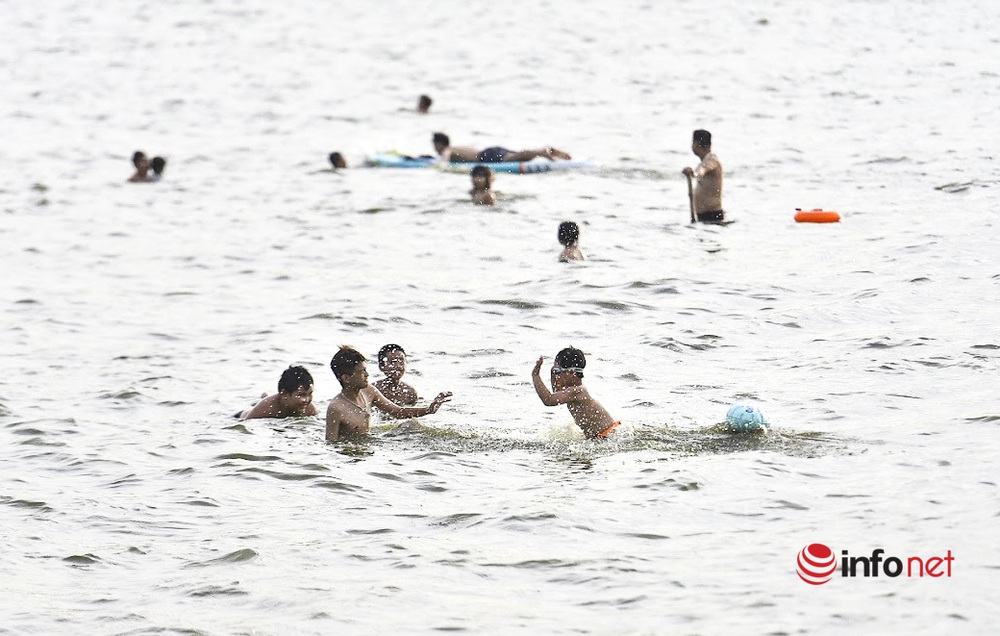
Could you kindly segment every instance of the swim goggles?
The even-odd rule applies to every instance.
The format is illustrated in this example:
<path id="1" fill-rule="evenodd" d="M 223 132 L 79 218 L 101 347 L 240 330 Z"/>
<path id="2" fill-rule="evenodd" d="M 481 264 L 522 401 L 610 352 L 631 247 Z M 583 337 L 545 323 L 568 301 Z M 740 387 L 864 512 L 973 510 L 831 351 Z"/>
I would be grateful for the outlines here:
<path id="1" fill-rule="evenodd" d="M 563 367 L 554 364 L 552 368 L 552 373 L 573 372 L 582 375 L 584 370 L 582 367 Z"/>

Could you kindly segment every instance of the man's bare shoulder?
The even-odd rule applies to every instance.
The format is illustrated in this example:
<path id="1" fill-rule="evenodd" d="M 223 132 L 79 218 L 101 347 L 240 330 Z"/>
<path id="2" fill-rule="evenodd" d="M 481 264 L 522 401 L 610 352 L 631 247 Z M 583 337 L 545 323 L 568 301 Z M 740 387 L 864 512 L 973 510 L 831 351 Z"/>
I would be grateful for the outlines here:
<path id="1" fill-rule="evenodd" d="M 276 404 L 278 397 L 276 394 L 265 397 L 247 411 L 242 419 L 251 419 L 270 418 L 275 417 L 277 410 Z"/>
<path id="2" fill-rule="evenodd" d="M 339 394 L 333 398 L 327 408 L 327 415 L 328 419 L 331 415 L 344 414 L 350 412 L 353 406 L 353 410 L 357 410 L 357 405 L 356 405 L 341 394 Z"/>

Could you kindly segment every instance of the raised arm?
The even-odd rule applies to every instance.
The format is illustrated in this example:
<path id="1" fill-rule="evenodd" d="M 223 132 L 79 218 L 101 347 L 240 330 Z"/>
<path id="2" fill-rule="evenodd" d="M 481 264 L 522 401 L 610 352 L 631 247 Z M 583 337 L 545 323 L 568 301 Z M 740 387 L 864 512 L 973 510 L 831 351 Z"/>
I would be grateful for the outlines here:
<path id="1" fill-rule="evenodd" d="M 555 406 L 559 403 L 553 400 L 553 395 L 540 376 L 540 370 L 545 358 L 540 356 L 535 364 L 531 375 L 533 384 L 537 394 L 544 405 L 549 406 Z"/>
<path id="2" fill-rule="evenodd" d="M 370 386 L 370 395 L 373 405 L 395 418 L 400 419 L 414 418 L 436 413 L 442 404 L 450 399 L 453 394 L 450 392 L 442 392 L 432 400 L 428 406 L 424 407 L 402 407 L 385 398 L 379 390 L 373 386 Z"/>
<path id="3" fill-rule="evenodd" d="M 584 387 L 577 386 L 553 392 L 549 390 L 540 376 L 540 371 L 544 358 L 540 356 L 532 370 L 532 379 L 535 390 L 543 404 L 547 406 L 556 406 L 562 404 L 566 404 L 578 400 Z"/>

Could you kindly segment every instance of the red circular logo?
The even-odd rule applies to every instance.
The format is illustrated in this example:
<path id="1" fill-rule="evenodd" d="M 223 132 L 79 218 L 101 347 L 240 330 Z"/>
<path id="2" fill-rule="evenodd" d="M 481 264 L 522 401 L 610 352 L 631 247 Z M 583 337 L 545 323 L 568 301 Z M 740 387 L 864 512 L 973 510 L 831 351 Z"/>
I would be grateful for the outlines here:
<path id="1" fill-rule="evenodd" d="M 829 582 L 837 568 L 836 559 L 831 548 L 823 544 L 813 543 L 802 549 L 798 554 L 796 571 L 801 580 L 811 585 L 820 585 Z"/>

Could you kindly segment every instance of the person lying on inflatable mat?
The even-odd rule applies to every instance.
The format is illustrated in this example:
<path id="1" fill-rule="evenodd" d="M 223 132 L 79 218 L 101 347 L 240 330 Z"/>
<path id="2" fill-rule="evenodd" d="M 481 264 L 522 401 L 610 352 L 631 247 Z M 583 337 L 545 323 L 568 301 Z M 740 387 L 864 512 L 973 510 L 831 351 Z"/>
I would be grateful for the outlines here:
<path id="1" fill-rule="evenodd" d="M 442 159 L 449 162 L 480 162 L 487 163 L 510 162 L 526 162 L 538 157 L 543 157 L 550 160 L 559 159 L 570 160 L 571 156 L 564 151 L 551 147 L 540 148 L 542 149 L 513 151 L 500 147 L 491 147 L 480 151 L 470 147 L 451 146 L 449 137 L 445 133 L 436 132 L 432 139 L 435 150 Z"/>

